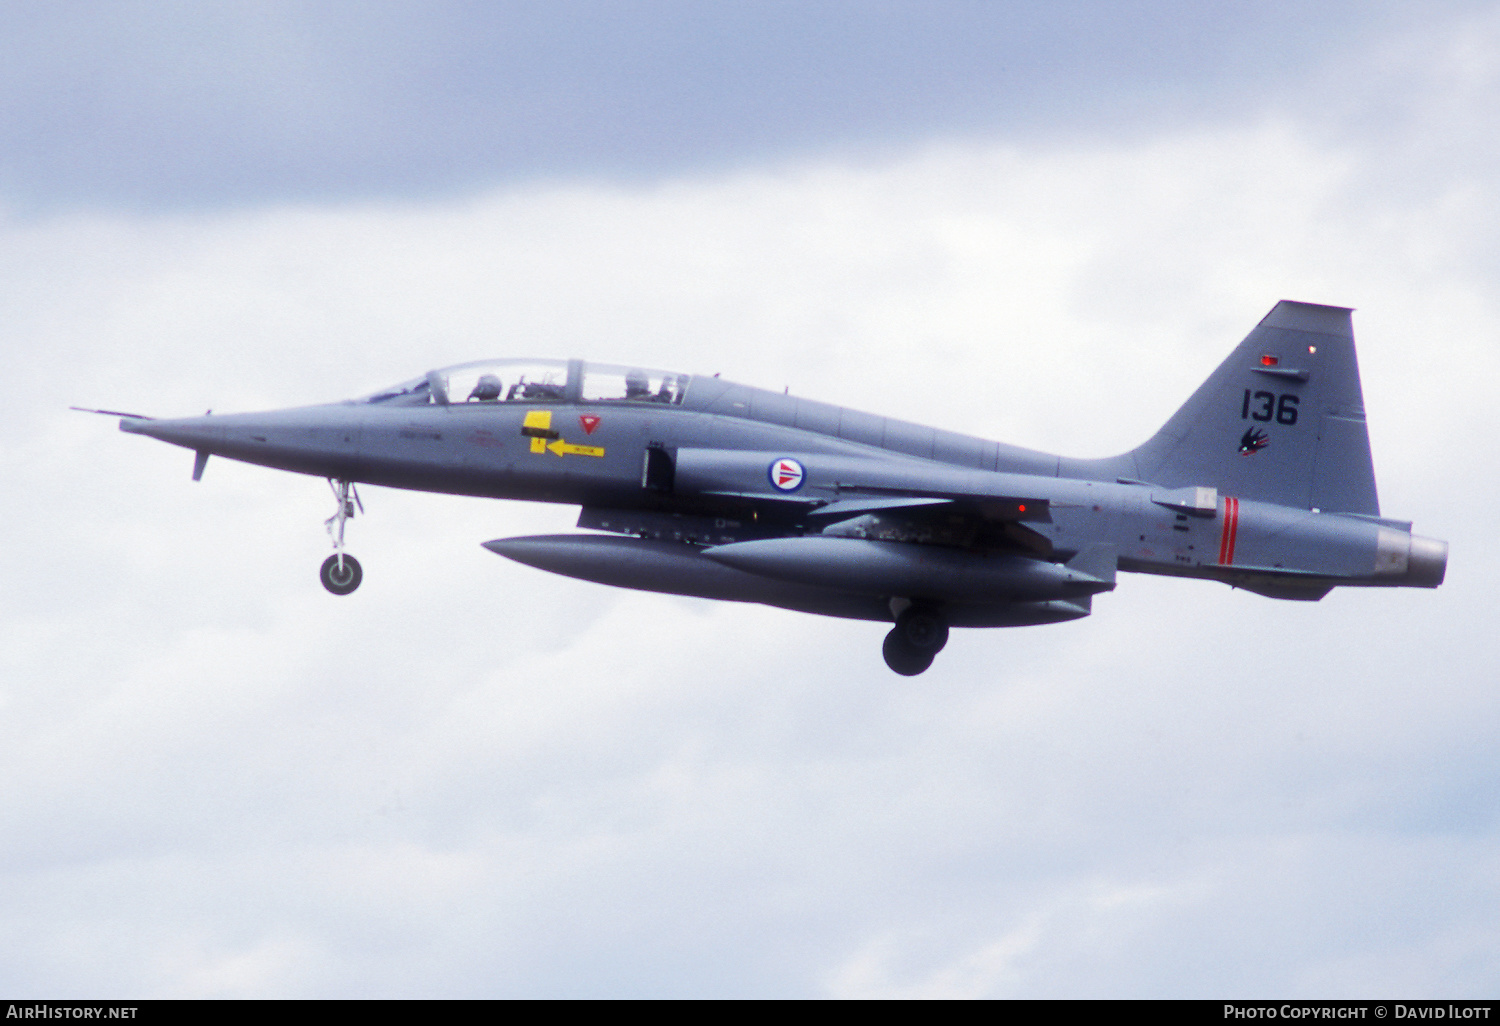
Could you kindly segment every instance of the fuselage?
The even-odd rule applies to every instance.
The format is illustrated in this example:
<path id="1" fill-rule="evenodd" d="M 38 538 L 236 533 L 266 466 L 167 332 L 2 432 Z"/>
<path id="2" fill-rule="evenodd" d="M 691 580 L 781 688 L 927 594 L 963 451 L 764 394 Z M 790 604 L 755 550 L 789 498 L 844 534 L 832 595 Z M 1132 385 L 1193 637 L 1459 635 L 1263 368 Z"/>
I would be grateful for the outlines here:
<path id="1" fill-rule="evenodd" d="M 338 508 L 327 524 L 335 550 L 319 571 L 325 589 L 340 596 L 359 588 L 363 569 L 344 549 L 344 523 L 360 506 L 356 484 L 579 505 L 581 533 L 491 540 L 484 547 L 535 568 L 620 587 L 771 605 L 825 615 L 894 622 L 881 651 L 898 674 L 921 673 L 947 641 L 948 629 L 1055 623 L 1089 616 L 1093 596 L 1114 589 L 1120 570 L 1216 580 L 1274 598 L 1317 600 L 1337 586 L 1437 587 L 1446 573 L 1447 543 L 1411 534 L 1411 523 L 1381 517 L 1349 308 L 1280 301 L 1152 437 L 1126 454 L 1099 460 L 1070 459 L 708 377 L 572 360 L 497 360 L 440 369 L 358 400 L 266 413 L 165 420 L 126 416 L 120 427 L 195 450 L 195 479 L 213 455 L 331 479 Z"/>
<path id="2" fill-rule="evenodd" d="M 1007 517 L 1022 552 L 1060 563 L 1095 542 L 1114 545 L 1122 570 L 1216 579 L 1282 597 L 1317 598 L 1334 585 L 1436 585 L 1442 578 L 1446 548 L 1413 536 L 1404 522 L 1282 506 L 1220 493 L 1212 482 L 1122 480 L 1120 460 L 1073 460 L 704 376 L 671 375 L 670 396 L 657 389 L 589 397 L 587 363 L 557 361 L 552 387 L 531 396 L 465 397 L 456 393 L 435 397 L 436 388 L 282 411 L 163 420 L 125 419 L 121 429 L 154 436 L 197 451 L 294 472 L 397 488 L 584 506 L 583 526 L 705 545 L 830 531 L 807 516 L 852 494 L 1033 498 L 1046 508 L 1044 518 Z M 993 547 L 962 522 L 947 537 L 876 513 L 834 529 L 841 536 L 934 544 L 968 551 Z M 771 461 L 792 457 L 805 475 L 794 492 L 781 490 L 767 476 Z"/>

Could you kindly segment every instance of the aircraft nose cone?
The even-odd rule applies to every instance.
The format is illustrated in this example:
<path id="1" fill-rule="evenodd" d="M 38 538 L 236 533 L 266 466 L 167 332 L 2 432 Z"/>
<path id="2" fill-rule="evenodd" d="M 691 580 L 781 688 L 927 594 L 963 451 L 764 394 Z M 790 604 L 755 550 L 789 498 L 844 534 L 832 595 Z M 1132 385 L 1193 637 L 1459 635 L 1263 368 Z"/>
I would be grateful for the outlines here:
<path id="1" fill-rule="evenodd" d="M 212 416 L 170 419 L 122 418 L 118 428 L 123 432 L 144 435 L 170 443 L 194 449 L 203 448 L 222 435 Z"/>

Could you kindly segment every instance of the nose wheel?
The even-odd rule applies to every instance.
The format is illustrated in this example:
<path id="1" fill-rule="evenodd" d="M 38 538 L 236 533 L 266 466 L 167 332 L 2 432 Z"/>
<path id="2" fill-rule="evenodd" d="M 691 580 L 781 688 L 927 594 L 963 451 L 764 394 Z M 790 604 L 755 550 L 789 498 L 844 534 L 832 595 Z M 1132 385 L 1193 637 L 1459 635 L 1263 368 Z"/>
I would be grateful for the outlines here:
<path id="1" fill-rule="evenodd" d="M 357 589 L 362 580 L 362 569 L 359 563 L 353 556 L 346 554 L 336 554 L 328 557 L 323 563 L 320 569 L 320 579 L 324 587 L 330 592 L 336 595 L 346 595 Z"/>
<path id="2" fill-rule="evenodd" d="M 934 610 L 913 606 L 902 611 L 883 643 L 883 655 L 890 669 L 904 676 L 917 676 L 930 667 L 936 655 L 947 644 L 949 629 L 943 617 Z"/>
<path id="3" fill-rule="evenodd" d="M 330 479 L 329 483 L 337 504 L 337 510 L 325 523 L 336 552 L 324 561 L 320 569 L 320 580 L 328 591 L 336 595 L 348 595 L 358 588 L 362 580 L 362 568 L 354 557 L 344 552 L 344 526 L 347 520 L 354 516 L 357 508 L 361 514 L 364 510 L 356 489 L 351 481 Z"/>

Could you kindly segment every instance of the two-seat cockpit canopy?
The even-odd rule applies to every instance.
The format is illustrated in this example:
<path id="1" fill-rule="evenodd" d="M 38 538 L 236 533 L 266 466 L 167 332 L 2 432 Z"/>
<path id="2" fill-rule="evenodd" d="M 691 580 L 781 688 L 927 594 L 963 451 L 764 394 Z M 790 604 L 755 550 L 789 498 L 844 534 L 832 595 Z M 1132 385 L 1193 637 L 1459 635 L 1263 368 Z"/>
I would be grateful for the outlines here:
<path id="1" fill-rule="evenodd" d="M 430 371 L 424 376 L 387 388 L 358 400 L 362 403 L 405 406 L 469 404 L 473 403 L 628 402 L 680 405 L 691 376 L 649 369 L 578 361 L 512 359 L 480 361 Z"/>

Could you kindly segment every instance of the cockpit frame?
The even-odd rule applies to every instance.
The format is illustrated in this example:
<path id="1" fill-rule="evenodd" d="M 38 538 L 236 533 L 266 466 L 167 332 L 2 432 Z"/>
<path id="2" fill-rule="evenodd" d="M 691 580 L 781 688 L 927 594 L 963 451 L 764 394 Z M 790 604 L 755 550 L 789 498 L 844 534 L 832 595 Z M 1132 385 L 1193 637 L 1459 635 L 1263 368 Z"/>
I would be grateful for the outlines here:
<path id="1" fill-rule="evenodd" d="M 399 406 L 428 406 L 462 407 L 517 403 L 594 403 L 680 406 L 692 379 L 690 375 L 638 367 L 571 360 L 538 360 L 516 358 L 475 361 L 432 370 L 424 375 L 355 400 L 360 403 Z"/>

